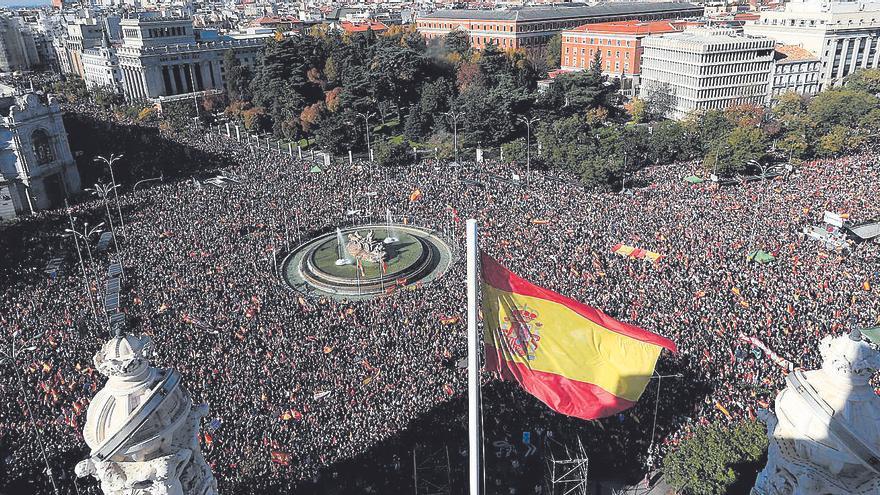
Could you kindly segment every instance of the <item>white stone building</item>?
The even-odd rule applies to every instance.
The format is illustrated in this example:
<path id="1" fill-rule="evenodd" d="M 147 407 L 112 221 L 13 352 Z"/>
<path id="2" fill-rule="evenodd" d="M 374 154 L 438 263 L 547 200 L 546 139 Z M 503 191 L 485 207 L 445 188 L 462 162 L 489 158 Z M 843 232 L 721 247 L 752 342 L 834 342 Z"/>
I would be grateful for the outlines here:
<path id="1" fill-rule="evenodd" d="M 118 93 L 122 93 L 122 74 L 120 69 L 116 50 L 110 43 L 107 33 L 105 32 L 104 41 L 100 47 L 83 50 L 82 61 L 84 77 L 83 78 L 88 88 L 109 88 Z"/>
<path id="2" fill-rule="evenodd" d="M 695 110 L 722 109 L 733 105 L 744 104 L 765 105 L 767 98 L 774 42 L 766 38 L 756 38 L 739 35 L 732 29 L 706 28 L 693 28 L 682 32 L 646 37 L 643 42 L 641 96 L 646 97 L 658 87 L 668 87 L 673 103 L 668 117 L 678 119 Z"/>
<path id="3" fill-rule="evenodd" d="M 123 43 L 117 50 L 125 95 L 130 100 L 155 99 L 213 89 L 222 90 L 225 82 L 223 59 L 226 52 L 231 49 L 242 65 L 253 66 L 264 46 L 265 39 L 231 40 L 203 43 L 197 42 L 191 17 L 164 17 L 149 13 L 141 13 L 122 20 Z"/>
<path id="4" fill-rule="evenodd" d="M 794 45 L 777 45 L 775 49 L 769 94 L 770 104 L 772 105 L 780 95 L 790 92 L 808 96 L 813 95 L 819 92 L 819 82 L 821 71 L 821 65 L 820 60 L 805 49 Z"/>
<path id="5" fill-rule="evenodd" d="M 86 50 L 100 47 L 104 36 L 103 25 L 93 18 L 86 18 L 82 19 L 77 19 L 74 23 L 67 25 L 67 35 L 65 39 L 64 55 L 58 58 L 66 58 L 66 61 L 59 61 L 62 68 L 67 68 L 67 73 L 77 75 L 85 79 L 84 69 L 82 60 L 83 52 Z"/>
<path id="6" fill-rule="evenodd" d="M 0 72 L 27 71 L 41 64 L 32 31 L 21 23 L 19 19 L 11 16 L 0 13 Z"/>
<path id="7" fill-rule="evenodd" d="M 748 23 L 743 26 L 745 34 L 769 37 L 783 44 L 800 46 L 819 58 L 821 62 L 820 88 L 839 85 L 844 77 L 860 68 L 880 68 L 880 51 L 877 46 L 880 41 L 880 2 L 851 1 L 793 0 L 787 3 L 783 11 L 762 11 L 758 21 Z"/>
<path id="8" fill-rule="evenodd" d="M 0 186 L 0 218 L 8 219 L 37 210 L 62 206 L 65 197 L 78 193 L 81 187 L 79 174 L 69 147 L 59 105 L 51 99 L 48 105 L 42 103 L 34 93 L 18 96 L 0 98 Z"/>

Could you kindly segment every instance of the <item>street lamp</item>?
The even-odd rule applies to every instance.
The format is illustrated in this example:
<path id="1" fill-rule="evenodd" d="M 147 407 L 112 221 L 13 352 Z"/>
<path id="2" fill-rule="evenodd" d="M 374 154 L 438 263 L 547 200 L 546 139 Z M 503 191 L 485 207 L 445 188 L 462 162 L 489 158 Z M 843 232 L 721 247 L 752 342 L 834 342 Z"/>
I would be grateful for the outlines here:
<path id="1" fill-rule="evenodd" d="M 74 241 L 83 277 L 84 288 L 90 304 L 96 325 L 100 328 L 101 325 L 98 319 L 94 300 L 91 293 L 89 286 L 90 285 L 84 264 L 79 244 L 79 240 L 77 236 L 72 234 L 66 234 L 67 236 L 72 237 Z M 65 204 L 71 228 L 66 230 L 66 232 L 74 232 L 74 218 L 71 213 L 71 210 L 65 199 Z"/>
<path id="2" fill-rule="evenodd" d="M 109 158 L 99 155 L 94 158 L 94 162 L 102 162 L 107 165 L 110 172 L 112 185 L 114 189 L 118 186 L 115 180 L 115 176 L 113 170 L 113 164 L 124 156 L 122 155 L 111 154 Z M 118 191 L 115 192 L 115 198 L 123 237 L 126 237 L 126 233 L 124 224 L 124 220 L 121 212 L 121 208 L 119 200 Z M 115 234 L 114 239 L 115 241 Z"/>
<path id="3" fill-rule="evenodd" d="M 18 360 L 22 353 L 36 350 L 35 342 L 44 334 L 40 333 L 31 337 L 16 345 L 16 340 L 19 336 L 19 330 L 12 333 L 12 341 L 9 346 L 8 350 L 0 346 L 0 365 L 10 365 L 16 378 L 21 393 L 26 405 L 32 428 L 36 435 L 44 462 L 46 466 L 46 473 L 49 477 L 55 495 L 59 495 L 60 493 L 55 481 L 46 453 L 46 449 L 39 428 L 38 428 L 24 384 L 21 378 L 20 370 L 15 370 L 18 364 Z"/>
<path id="4" fill-rule="evenodd" d="M 449 120 L 450 118 L 453 125 L 454 135 L 454 157 L 457 168 L 458 165 L 458 153 L 457 130 L 457 125 L 458 121 L 463 115 L 463 113 L 459 111 L 450 111 L 445 113 L 445 114 Z"/>
<path id="5" fill-rule="evenodd" d="M 370 137 L 369 118 L 375 116 L 375 112 L 362 113 L 364 112 L 357 112 L 357 114 L 365 120 L 366 132 L 366 141 L 369 161 L 372 163 L 373 159 L 373 155 L 370 141 Z"/>
<path id="6" fill-rule="evenodd" d="M 526 182 L 527 188 L 530 183 L 530 133 L 531 133 L 530 129 L 532 125 L 541 119 L 534 117 L 527 119 L 521 116 L 519 116 L 516 118 L 526 125 L 527 129 L 527 171 Z"/>
<path id="7" fill-rule="evenodd" d="M 89 257 L 91 270 L 96 289 L 98 288 L 98 281 L 91 249 L 89 244 L 91 236 L 102 233 L 103 222 L 93 226 L 90 230 L 88 222 L 85 222 L 81 232 L 74 228 L 64 230 L 65 234 L 69 236 L 75 236 L 83 240 Z M 86 271 L 82 265 L 81 266 L 84 272 Z M 71 219 L 71 224 L 73 228 L 72 218 Z M 108 326 L 109 329 L 109 320 L 107 320 Z"/>
<path id="8" fill-rule="evenodd" d="M 108 219 L 115 248 L 121 265 L 123 264 L 122 254 L 118 245 L 117 237 L 109 207 L 108 198 L 109 194 L 115 190 L 118 186 L 115 185 L 111 186 L 104 185 L 100 183 L 96 183 L 93 188 L 86 188 L 85 190 L 90 192 L 97 197 L 103 200 Z"/>
<path id="9" fill-rule="evenodd" d="M 747 261 L 748 257 L 752 252 L 758 215 L 758 201 L 755 201 L 753 216 L 753 220 L 750 237 L 748 250 L 746 256 Z M 755 160 L 749 160 L 749 164 L 761 170 L 761 180 L 765 185 L 764 197 L 766 195 L 766 182 L 769 165 L 761 164 Z"/>

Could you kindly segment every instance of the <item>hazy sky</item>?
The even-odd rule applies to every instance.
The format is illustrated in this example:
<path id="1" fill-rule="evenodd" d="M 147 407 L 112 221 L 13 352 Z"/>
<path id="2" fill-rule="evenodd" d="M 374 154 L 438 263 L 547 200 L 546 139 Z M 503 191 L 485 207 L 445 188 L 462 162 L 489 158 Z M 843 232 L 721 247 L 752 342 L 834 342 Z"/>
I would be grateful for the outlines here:
<path id="1" fill-rule="evenodd" d="M 23 6 L 45 5 L 50 3 L 50 0 L 0 0 L 0 7 Z"/>

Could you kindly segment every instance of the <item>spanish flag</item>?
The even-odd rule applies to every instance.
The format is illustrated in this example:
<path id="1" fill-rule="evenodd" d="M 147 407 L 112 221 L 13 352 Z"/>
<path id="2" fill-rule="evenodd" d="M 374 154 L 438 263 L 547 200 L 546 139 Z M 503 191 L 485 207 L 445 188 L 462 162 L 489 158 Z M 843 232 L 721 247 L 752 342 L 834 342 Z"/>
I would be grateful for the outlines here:
<path id="1" fill-rule="evenodd" d="M 633 406 L 647 386 L 662 348 L 675 352 L 677 347 L 671 340 L 612 318 L 598 310 L 546 289 L 534 285 L 511 272 L 485 253 L 481 253 L 482 277 L 482 305 L 485 336 L 486 370 L 500 373 L 502 379 L 516 381 L 528 392 L 559 413 L 584 419 L 594 419 L 609 416 Z"/>

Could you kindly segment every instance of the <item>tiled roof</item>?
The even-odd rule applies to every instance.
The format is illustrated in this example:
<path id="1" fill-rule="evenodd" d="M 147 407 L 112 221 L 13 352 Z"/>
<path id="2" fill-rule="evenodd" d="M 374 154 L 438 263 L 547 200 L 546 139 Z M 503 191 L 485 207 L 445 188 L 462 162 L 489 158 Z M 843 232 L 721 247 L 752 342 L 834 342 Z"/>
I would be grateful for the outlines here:
<path id="1" fill-rule="evenodd" d="M 790 62 L 808 60 L 818 60 L 818 58 L 811 52 L 797 45 L 776 45 L 775 50 L 776 52 L 775 57 L 777 61 Z"/>
<path id="2" fill-rule="evenodd" d="M 367 30 L 380 31 L 387 30 L 387 26 L 384 23 L 376 21 L 370 21 L 355 23 L 347 21 L 340 22 L 340 27 L 347 32 L 351 33 L 360 32 L 366 32 Z"/>
<path id="3" fill-rule="evenodd" d="M 562 5 L 542 7 L 525 7 L 516 9 L 500 10 L 479 10 L 459 9 L 439 10 L 421 17 L 421 19 L 480 20 L 493 21 L 533 21 L 576 18 L 581 17 L 600 17 L 617 15 L 667 13 L 686 11 L 697 11 L 702 12 L 702 7 L 693 4 L 682 2 L 616 2 L 587 6 L 566 6 Z"/>
<path id="4" fill-rule="evenodd" d="M 666 33 L 679 31 L 683 30 L 682 23 L 668 20 L 660 21 L 646 21 L 631 20 L 627 21 L 618 21 L 586 24 L 565 32 L 583 32 L 615 34 L 640 34 L 644 35 Z"/>

